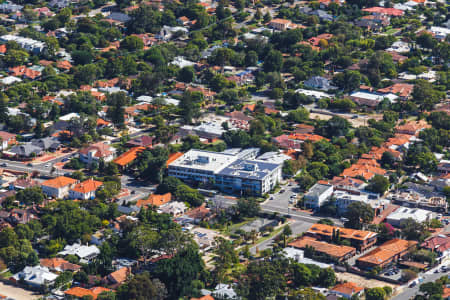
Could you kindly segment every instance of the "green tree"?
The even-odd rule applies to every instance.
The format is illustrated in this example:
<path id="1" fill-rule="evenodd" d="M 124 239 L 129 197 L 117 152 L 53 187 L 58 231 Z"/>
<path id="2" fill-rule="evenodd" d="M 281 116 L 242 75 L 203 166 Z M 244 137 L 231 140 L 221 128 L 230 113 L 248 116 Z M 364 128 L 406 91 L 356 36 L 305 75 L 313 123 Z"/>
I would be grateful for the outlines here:
<path id="1" fill-rule="evenodd" d="M 120 47 L 129 51 L 134 51 L 143 49 L 144 45 L 144 44 L 141 38 L 137 37 L 138 36 L 128 35 L 130 36 L 126 36 L 122 41 L 121 40 Z"/>
<path id="2" fill-rule="evenodd" d="M 374 210 L 370 205 L 363 202 L 355 202 L 348 205 L 345 216 L 349 221 L 344 225 L 351 228 L 360 229 L 364 227 L 364 225 L 369 223 L 373 220 L 374 216 Z"/>
<path id="3" fill-rule="evenodd" d="M 366 288 L 365 292 L 365 296 L 367 300 L 384 300 L 386 296 L 386 293 L 384 289 L 380 287 L 375 287 L 377 288 Z"/>
<path id="4" fill-rule="evenodd" d="M 119 92 L 117 93 L 109 94 L 108 97 L 107 101 L 108 105 L 107 116 L 114 124 L 116 126 L 120 128 L 124 128 L 125 124 L 125 110 L 124 108 L 128 102 L 127 95 L 123 92 Z"/>
<path id="5" fill-rule="evenodd" d="M 412 94 L 413 101 L 419 104 L 422 110 L 431 110 L 435 104 L 439 102 L 442 97 L 441 93 L 437 92 L 433 87 L 432 84 L 425 80 L 420 79 L 415 83 Z"/>
<path id="6" fill-rule="evenodd" d="M 279 265 L 270 261 L 253 261 L 248 266 L 246 270 L 242 275 L 238 283 L 237 290 L 238 295 L 249 300 L 260 300 L 277 295 L 283 291 L 286 285 L 286 281 L 283 270 Z"/>
<path id="7" fill-rule="evenodd" d="M 288 120 L 292 122 L 301 123 L 309 119 L 309 112 L 306 108 L 302 107 L 299 107 L 299 108 L 293 111 L 290 111 L 288 114 Z"/>
<path id="8" fill-rule="evenodd" d="M 193 67 L 191 66 L 187 66 L 180 69 L 180 71 L 178 73 L 178 80 L 184 82 L 189 83 L 195 80 L 195 71 Z"/>
<path id="9" fill-rule="evenodd" d="M 242 219 L 247 217 L 250 218 L 257 216 L 260 211 L 260 206 L 256 198 L 250 197 L 247 198 L 243 197 L 239 198 L 235 207 L 236 213 L 239 219 Z"/>
<path id="10" fill-rule="evenodd" d="M 147 260 L 151 255 L 153 253 L 155 253 L 160 237 L 158 233 L 154 229 L 147 225 L 142 225 L 137 227 L 131 232 L 132 240 L 132 246 L 140 252 L 144 260 L 144 265 L 146 264 Z"/>
<path id="11" fill-rule="evenodd" d="M 138 300 L 142 299 L 161 300 L 165 299 L 167 296 L 167 290 L 164 284 L 157 279 L 152 280 L 148 272 L 146 272 L 135 275 L 129 282 L 122 285 L 118 288 L 117 293 L 117 300 Z"/>
<path id="12" fill-rule="evenodd" d="M 373 193 L 384 194 L 388 189 L 390 184 L 388 179 L 385 177 L 381 175 L 375 175 L 370 181 L 367 189 L 370 191 L 375 192 Z"/>
<path id="13" fill-rule="evenodd" d="M 204 272 L 204 263 L 199 253 L 198 248 L 191 244 L 176 253 L 173 258 L 159 261 L 154 269 L 153 274 L 163 282 L 167 288 L 169 299 L 177 299 L 180 297 L 190 295 L 195 289 L 196 280 L 199 280 Z"/>
<path id="14" fill-rule="evenodd" d="M 264 59 L 264 61 L 263 68 L 265 72 L 278 72 L 282 69 L 283 65 L 283 59 L 282 54 L 280 51 L 276 50 L 271 50 Z"/>

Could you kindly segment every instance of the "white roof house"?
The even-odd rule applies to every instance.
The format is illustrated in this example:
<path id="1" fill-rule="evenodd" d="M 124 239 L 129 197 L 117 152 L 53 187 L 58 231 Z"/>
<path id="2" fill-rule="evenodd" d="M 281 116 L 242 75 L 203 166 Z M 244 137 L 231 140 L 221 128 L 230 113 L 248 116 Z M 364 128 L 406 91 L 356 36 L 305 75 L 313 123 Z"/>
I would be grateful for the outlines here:
<path id="1" fill-rule="evenodd" d="M 215 288 L 215 290 L 211 293 L 214 297 L 222 299 L 238 299 L 238 297 L 235 291 L 234 290 L 233 285 L 229 284 L 227 284 L 219 283 Z"/>
<path id="2" fill-rule="evenodd" d="M 430 211 L 424 210 L 425 209 L 414 208 L 400 207 L 400 208 L 393 212 L 387 216 L 386 221 L 390 224 L 397 227 L 400 227 L 402 223 L 403 222 L 410 218 L 420 223 L 430 220 L 434 214 Z"/>
<path id="3" fill-rule="evenodd" d="M 23 80 L 19 78 L 14 76 L 8 76 L 6 77 L 1 79 L 1 83 L 5 85 L 9 85 L 14 83 L 16 82 L 20 82 Z"/>
<path id="4" fill-rule="evenodd" d="M 294 92 L 298 93 L 303 94 L 307 96 L 310 96 L 316 99 L 327 98 L 331 98 L 331 95 L 327 94 L 328 93 L 318 91 L 302 89 L 298 89 Z"/>
<path id="5" fill-rule="evenodd" d="M 308 258 L 304 257 L 304 252 L 303 250 L 290 247 L 286 247 L 288 248 L 283 249 L 283 253 L 286 258 L 290 258 L 294 260 L 298 263 L 307 264 L 312 264 L 324 269 L 328 268 L 333 266 L 334 265 L 319 262 Z"/>
<path id="6" fill-rule="evenodd" d="M 175 202 L 170 202 L 163 205 L 159 207 L 158 212 L 161 213 L 165 213 L 175 216 L 185 213 L 187 211 L 187 207 L 185 203 L 183 202 L 173 201 Z"/>
<path id="7" fill-rule="evenodd" d="M 446 36 L 450 34 L 450 29 L 443 27 L 432 26 L 430 29 L 430 31 L 434 34 L 435 38 L 440 39 L 442 40 L 446 38 Z"/>
<path id="8" fill-rule="evenodd" d="M 175 65 L 181 68 L 189 66 L 191 66 L 195 65 L 195 63 L 191 61 L 186 60 L 184 57 L 178 56 L 179 57 L 175 57 L 173 61 L 170 63 L 173 65 Z"/>
<path id="9" fill-rule="evenodd" d="M 396 41 L 390 46 L 392 47 L 387 48 L 386 51 L 396 52 L 399 53 L 408 52 L 410 51 L 410 47 L 408 43 L 401 41 Z"/>
<path id="10" fill-rule="evenodd" d="M 50 285 L 55 281 L 58 275 L 49 271 L 48 267 L 43 267 L 38 265 L 33 267 L 29 266 L 25 267 L 21 272 L 19 272 L 12 276 L 14 280 L 18 281 L 22 279 L 29 285 L 37 287 L 41 286 L 45 284 Z"/>
<path id="11" fill-rule="evenodd" d="M 76 119 L 80 118 L 80 115 L 77 113 L 73 112 L 71 113 L 70 113 L 60 117 L 59 120 L 64 121 L 70 121 L 72 119 Z"/>
<path id="12" fill-rule="evenodd" d="M 100 254 L 100 250 L 95 246 L 94 245 L 88 246 L 76 243 L 72 245 L 66 245 L 63 251 L 58 252 L 59 255 L 74 255 L 78 256 L 81 260 L 88 261 L 89 261 L 94 258 L 99 254 Z"/>

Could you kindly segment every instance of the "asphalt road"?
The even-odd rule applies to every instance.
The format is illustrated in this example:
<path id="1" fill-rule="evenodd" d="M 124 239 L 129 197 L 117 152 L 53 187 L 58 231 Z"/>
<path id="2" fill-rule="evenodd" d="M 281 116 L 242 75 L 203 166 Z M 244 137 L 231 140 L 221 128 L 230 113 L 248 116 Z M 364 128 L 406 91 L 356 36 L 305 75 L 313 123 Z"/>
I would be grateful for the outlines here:
<path id="1" fill-rule="evenodd" d="M 36 171 L 43 175 L 52 175 L 57 176 L 58 174 L 70 172 L 71 171 L 63 171 L 59 170 L 58 172 L 51 173 L 51 170 L 54 163 L 62 161 L 63 159 L 72 155 L 73 154 L 69 153 L 68 154 L 46 162 L 40 163 L 32 163 L 32 166 L 28 166 L 27 163 L 3 159 L 0 159 L 0 165 L 7 164 L 0 167 L 4 169 L 8 169 L 16 171 L 20 171 L 31 172 Z"/>
<path id="2" fill-rule="evenodd" d="M 440 268 L 443 265 L 447 265 L 449 264 L 448 259 L 447 261 L 443 263 L 435 268 L 425 273 L 418 274 L 423 278 L 423 282 L 421 284 L 428 282 L 433 282 L 443 276 L 449 275 L 450 272 L 443 273 L 441 272 L 437 273 L 433 273 L 436 268 Z M 407 286 L 404 286 L 404 289 L 402 293 L 390 299 L 393 300 L 408 300 L 412 298 L 416 295 L 419 294 L 419 290 L 420 284 L 415 285 L 417 286 L 411 288 Z"/>

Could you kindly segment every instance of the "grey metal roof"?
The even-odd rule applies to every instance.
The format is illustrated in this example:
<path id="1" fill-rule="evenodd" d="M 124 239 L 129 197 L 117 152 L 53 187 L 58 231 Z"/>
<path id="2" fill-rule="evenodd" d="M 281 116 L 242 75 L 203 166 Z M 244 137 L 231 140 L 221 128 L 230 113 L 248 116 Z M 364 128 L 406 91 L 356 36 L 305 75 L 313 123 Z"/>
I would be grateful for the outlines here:
<path id="1" fill-rule="evenodd" d="M 316 184 L 312 186 L 305 196 L 314 197 L 318 197 L 324 193 L 326 191 L 331 188 L 332 188 L 332 186 L 318 183 L 316 183 Z"/>
<path id="2" fill-rule="evenodd" d="M 239 177 L 247 179 L 261 180 L 281 165 L 279 164 L 269 163 L 261 161 L 250 160 L 246 160 L 238 159 L 218 173 L 218 175 L 227 176 L 232 176 Z"/>

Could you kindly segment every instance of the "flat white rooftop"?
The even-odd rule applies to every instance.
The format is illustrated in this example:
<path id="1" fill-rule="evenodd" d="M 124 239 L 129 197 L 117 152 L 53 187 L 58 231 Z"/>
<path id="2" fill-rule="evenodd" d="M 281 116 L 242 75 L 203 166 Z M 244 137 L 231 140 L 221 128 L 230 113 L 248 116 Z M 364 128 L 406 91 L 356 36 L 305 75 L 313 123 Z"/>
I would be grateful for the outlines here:
<path id="1" fill-rule="evenodd" d="M 237 159 L 237 157 L 231 154 L 226 154 L 222 153 L 191 149 L 183 155 L 170 164 L 170 167 L 181 167 L 212 172 L 217 173 L 219 172 Z"/>

